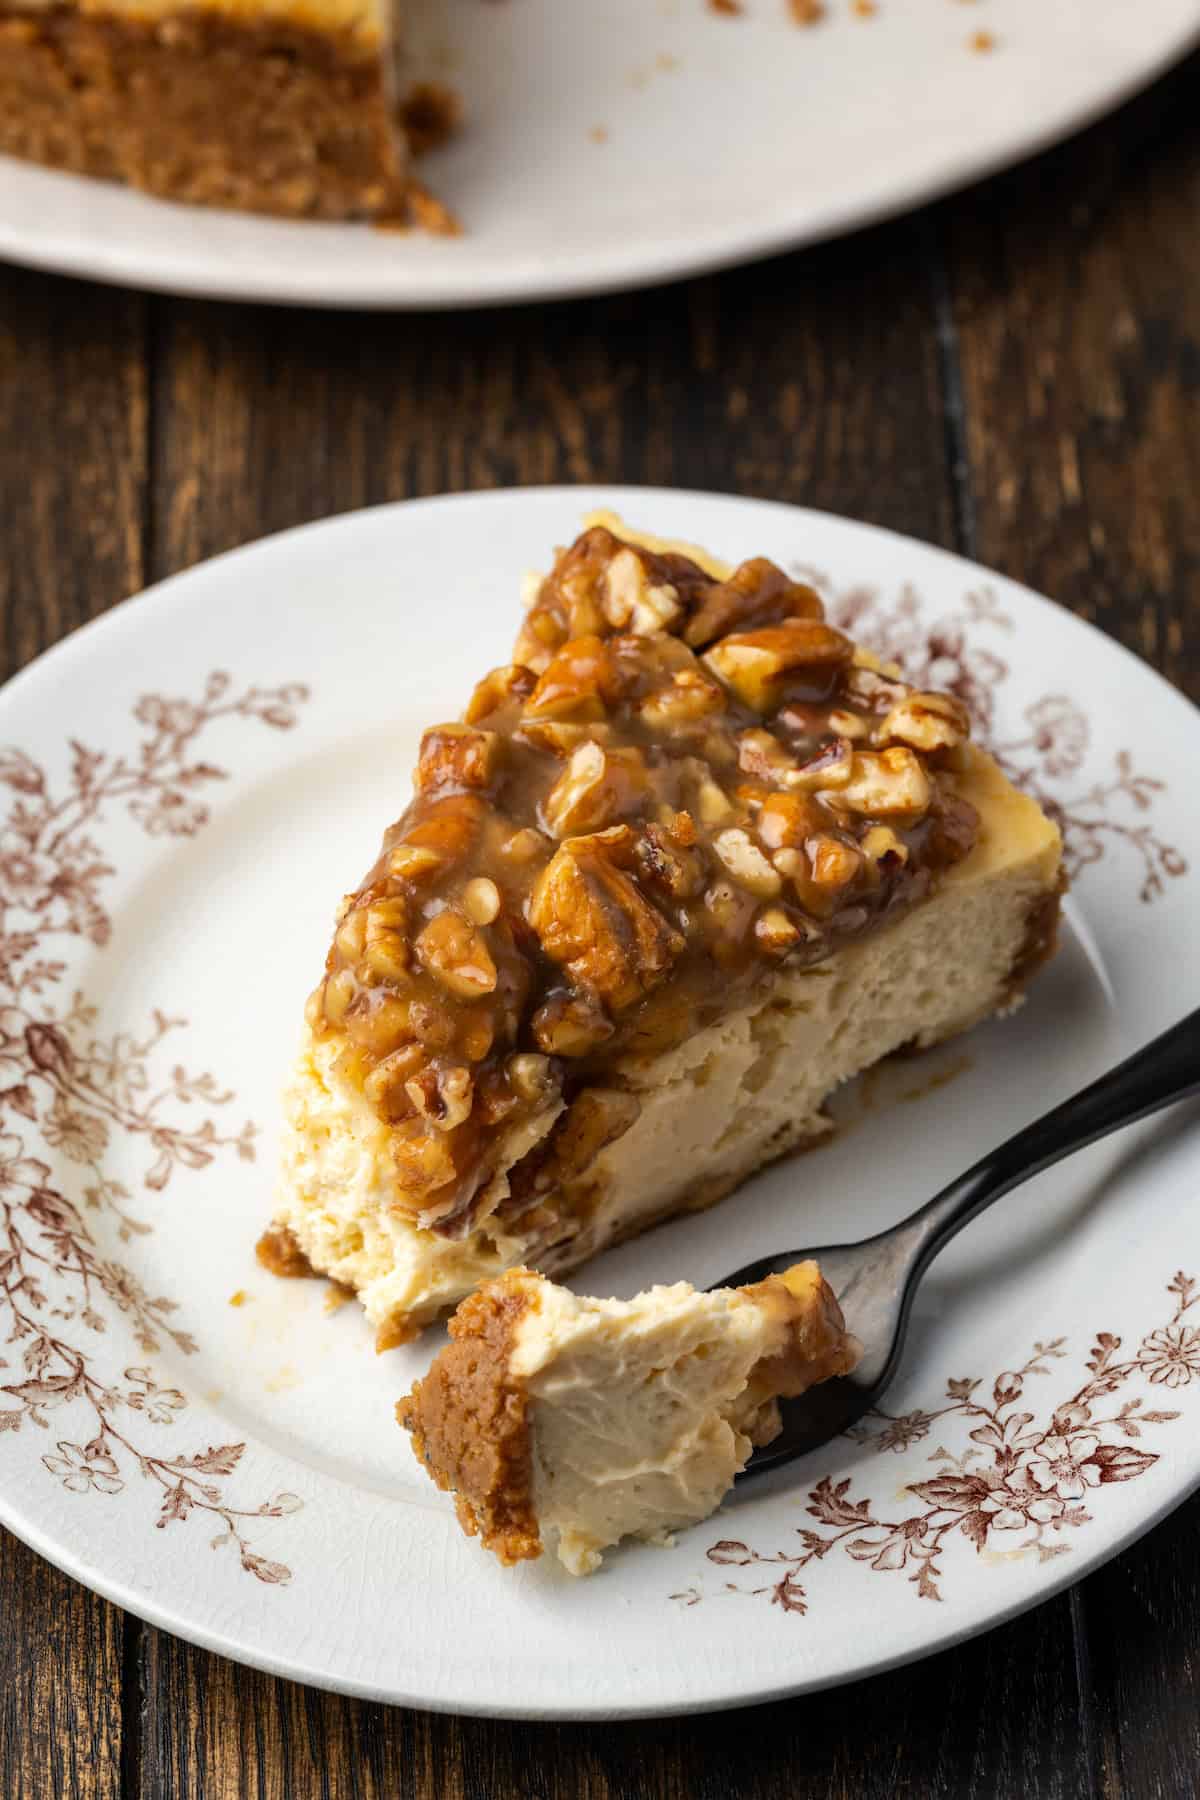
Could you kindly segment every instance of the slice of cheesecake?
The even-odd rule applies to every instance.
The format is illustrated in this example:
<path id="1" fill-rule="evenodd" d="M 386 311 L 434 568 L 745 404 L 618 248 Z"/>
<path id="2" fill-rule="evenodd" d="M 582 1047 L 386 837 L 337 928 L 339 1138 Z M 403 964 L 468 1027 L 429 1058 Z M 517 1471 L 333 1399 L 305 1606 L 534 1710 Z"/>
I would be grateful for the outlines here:
<path id="1" fill-rule="evenodd" d="M 78 172 L 123 181 L 168 198 L 235 208 L 321 218 L 402 217 L 411 209 L 407 140 L 398 106 L 410 69 L 402 64 L 390 0 L 44 0 L 0 0 L 0 151 Z M 426 86 L 417 94 L 417 137 L 436 135 L 433 117 L 439 90 Z"/>
<path id="2" fill-rule="evenodd" d="M 425 733 L 410 807 L 386 832 L 379 859 L 343 907 L 286 1102 L 282 1190 L 264 1261 L 310 1267 L 359 1292 L 381 1348 L 410 1336 L 484 1281 L 522 1263 L 554 1276 L 656 1222 L 718 1201 L 764 1163 L 829 1132 L 824 1102 L 836 1086 L 900 1047 L 931 1045 L 1011 1005 L 1054 943 L 1061 885 L 1059 832 L 969 739 L 966 711 L 952 696 L 915 692 L 824 620 L 818 596 L 760 558 L 729 571 L 696 553 L 656 545 L 611 522 L 594 524 L 533 588 L 513 663 L 483 678 L 462 720 Z"/>
<path id="3" fill-rule="evenodd" d="M 781 1429 L 778 1402 L 853 1368 L 858 1354 L 835 1298 L 811 1261 L 749 1287 L 698 1292 L 686 1282 L 652 1288 L 629 1301 L 579 1297 L 525 1269 L 509 1271 L 464 1302 L 450 1322 L 451 1341 L 396 1409 L 399 1422 L 412 1433 L 414 1451 L 438 1486 L 455 1494 L 459 1522 L 506 1564 L 537 1557 L 552 1544 L 566 1569 L 579 1576 L 598 1568 L 602 1552 L 627 1536 L 667 1543 L 672 1532 L 706 1518 L 718 1507 L 755 1447 L 770 1443 Z"/>

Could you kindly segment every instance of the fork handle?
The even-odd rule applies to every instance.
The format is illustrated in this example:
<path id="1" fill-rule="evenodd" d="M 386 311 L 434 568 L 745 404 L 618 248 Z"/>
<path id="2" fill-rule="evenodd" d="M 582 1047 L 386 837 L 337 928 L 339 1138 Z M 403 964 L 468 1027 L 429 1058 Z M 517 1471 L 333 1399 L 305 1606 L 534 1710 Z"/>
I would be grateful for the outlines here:
<path id="1" fill-rule="evenodd" d="M 1196 1010 L 1106 1074 L 1001 1144 L 908 1218 L 901 1230 L 910 1238 L 916 1258 L 915 1276 L 920 1274 L 961 1228 L 1003 1195 L 1061 1159 L 1171 1103 L 1200 1093 L 1200 1012 Z"/>

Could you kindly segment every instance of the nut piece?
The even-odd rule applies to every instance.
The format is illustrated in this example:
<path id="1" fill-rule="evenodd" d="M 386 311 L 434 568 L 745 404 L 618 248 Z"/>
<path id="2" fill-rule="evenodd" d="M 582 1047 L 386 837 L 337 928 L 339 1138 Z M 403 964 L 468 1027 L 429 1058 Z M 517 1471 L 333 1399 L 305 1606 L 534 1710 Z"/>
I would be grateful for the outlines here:
<path id="1" fill-rule="evenodd" d="M 415 1111 L 441 1132 L 449 1132 L 464 1122 L 471 1112 L 473 1100 L 473 1080 L 469 1070 L 461 1065 L 432 1062 L 408 1079 L 404 1090 Z"/>
<path id="2" fill-rule="evenodd" d="M 794 623 L 726 636 L 710 649 L 702 659 L 748 705 L 762 714 L 775 710 L 787 677 L 801 670 L 828 671 L 849 665 L 854 650 L 851 641 L 833 627 L 817 620 L 801 620 Z"/>
<path id="3" fill-rule="evenodd" d="M 811 587 L 793 582 L 768 559 L 759 557 L 743 562 L 726 581 L 709 588 L 684 631 L 685 642 L 694 647 L 702 647 L 738 627 L 779 622 L 789 618 L 821 620 L 824 616 L 821 600 Z"/>
<path id="4" fill-rule="evenodd" d="M 528 720 L 556 719 L 582 722 L 603 720 L 607 698 L 612 685 L 612 671 L 605 645 L 599 637 L 587 636 L 571 641 L 548 665 L 526 703 L 523 716 Z"/>
<path id="5" fill-rule="evenodd" d="M 428 922 L 417 938 L 415 948 L 422 963 L 450 992 L 463 999 L 474 999 L 494 991 L 497 980 L 496 967 L 480 932 L 466 917 L 448 907 Z"/>
<path id="6" fill-rule="evenodd" d="M 779 956 L 787 954 L 800 938 L 801 934 L 798 927 L 780 907 L 769 907 L 762 912 L 755 923 L 755 938 L 760 947 L 769 954 Z"/>
<path id="7" fill-rule="evenodd" d="M 620 631 L 627 630 L 638 636 L 648 636 L 667 630 L 683 614 L 677 590 L 669 584 L 651 585 L 643 561 L 635 550 L 626 545 L 610 562 L 604 576 L 602 608 L 608 623 Z"/>
<path id="8" fill-rule="evenodd" d="M 528 720 L 522 724 L 514 734 L 518 742 L 566 759 L 582 744 L 607 732 L 607 727 L 599 722 L 590 723 L 552 720 Z"/>
<path id="9" fill-rule="evenodd" d="M 775 793 L 767 797 L 758 812 L 756 823 L 757 834 L 765 845 L 773 851 L 802 846 L 806 839 L 820 825 L 821 815 L 815 803 L 803 794 L 789 793 Z"/>
<path id="10" fill-rule="evenodd" d="M 497 733 L 477 730 L 468 725 L 448 724 L 427 730 L 422 739 L 415 782 L 418 792 L 426 794 L 445 788 L 486 790 L 495 772 L 500 743 Z"/>
<path id="11" fill-rule="evenodd" d="M 547 1100 L 558 1094 L 558 1086 L 550 1056 L 518 1052 L 509 1058 L 506 1067 L 509 1084 L 517 1097 L 531 1105 Z"/>
<path id="12" fill-rule="evenodd" d="M 904 865 L 909 859 L 909 849 L 888 826 L 874 825 L 865 833 L 860 846 L 864 854 L 871 862 L 878 864 L 888 857 L 894 858 Z"/>
<path id="13" fill-rule="evenodd" d="M 418 1043 L 409 1043 L 402 1046 L 375 1065 L 366 1076 L 363 1083 L 365 1097 L 377 1113 L 389 1123 L 412 1115 L 412 1104 L 405 1090 L 407 1081 L 424 1066 L 427 1051 Z"/>
<path id="14" fill-rule="evenodd" d="M 535 1013 L 531 1022 L 534 1039 L 548 1055 L 572 1058 L 585 1056 L 613 1035 L 614 1026 L 597 1002 L 586 995 L 567 996 L 561 994 L 550 997 Z"/>
<path id="15" fill-rule="evenodd" d="M 468 917 L 477 925 L 483 926 L 492 923 L 498 915 L 501 907 L 501 894 L 495 883 L 487 877 L 477 877 L 468 882 L 461 895 L 461 904 Z"/>
<path id="16" fill-rule="evenodd" d="M 842 840 L 829 835 L 819 834 L 810 839 L 806 847 L 811 864 L 811 878 L 818 888 L 829 890 L 842 890 L 853 881 L 863 866 L 863 858 L 859 851 Z"/>
<path id="17" fill-rule="evenodd" d="M 485 803 L 476 793 L 459 793 L 436 798 L 428 802 L 419 821 L 407 831 L 403 841 L 390 847 L 386 865 L 392 874 L 419 883 L 461 860 L 472 847 L 487 811 Z"/>
<path id="18" fill-rule="evenodd" d="M 653 730 L 665 732 L 685 731 L 724 710 L 726 702 L 723 690 L 698 667 L 675 671 L 670 683 L 650 694 L 640 705 L 641 716 Z"/>
<path id="19" fill-rule="evenodd" d="M 881 746 L 899 741 L 925 753 L 956 748 L 964 742 L 969 734 L 969 717 L 964 706 L 952 696 L 940 693 L 922 692 L 910 694 L 891 709 L 873 733 L 872 741 Z"/>
<path id="20" fill-rule="evenodd" d="M 675 820 L 687 820 L 687 827 L 680 828 L 677 823 L 667 827 L 652 823 L 646 826 L 636 851 L 639 872 L 643 880 L 677 900 L 693 897 L 702 890 L 706 877 L 704 859 L 701 852 L 694 848 L 695 832 L 689 814 L 675 814 Z"/>
<path id="21" fill-rule="evenodd" d="M 399 1211 L 415 1213 L 422 1208 L 427 1197 L 455 1180 L 457 1172 L 446 1134 L 430 1129 L 422 1118 L 411 1118 L 400 1123 L 390 1136 L 390 1151 L 396 1168 L 399 1190 L 393 1201 Z"/>
<path id="22" fill-rule="evenodd" d="M 364 919 L 364 943 L 362 961 L 370 975 L 379 980 L 401 982 L 410 963 L 410 951 L 407 939 L 407 906 L 402 896 L 394 896 L 375 901 L 368 907 L 351 916 Z"/>
<path id="23" fill-rule="evenodd" d="M 779 893 L 782 885 L 780 875 L 744 829 L 733 828 L 721 832 L 714 840 L 713 847 L 734 879 L 748 891 L 762 898 L 771 898 Z"/>
<path id="24" fill-rule="evenodd" d="M 845 738 L 836 738 L 825 744 L 787 778 L 788 785 L 809 792 L 841 788 L 852 778 L 854 758 L 853 745 Z"/>
<path id="25" fill-rule="evenodd" d="M 525 865 L 550 852 L 551 846 L 545 837 L 538 831 L 531 827 L 524 827 L 505 840 L 500 846 L 500 853 L 517 865 Z"/>
<path id="26" fill-rule="evenodd" d="M 632 863 L 638 837 L 629 826 L 618 826 L 590 836 L 568 838 L 540 877 L 530 901 L 529 918 L 547 956 L 565 968 L 576 985 L 598 996 L 612 1011 L 628 1008 L 666 976 L 685 941 L 646 900 L 626 870 Z"/>
<path id="27" fill-rule="evenodd" d="M 756 728 L 740 732 L 738 739 L 738 761 L 740 769 L 747 774 L 777 786 L 786 785 L 797 768 L 796 758 L 767 730 Z"/>
<path id="28" fill-rule="evenodd" d="M 543 805 L 544 820 L 557 838 L 600 830 L 636 808 L 648 789 L 644 761 L 636 749 L 605 750 L 592 740 L 577 749 Z"/>
<path id="29" fill-rule="evenodd" d="M 878 753 L 858 752 L 853 753 L 851 778 L 830 797 L 838 804 L 861 814 L 915 819 L 926 811 L 931 801 L 930 783 L 918 757 L 911 749 L 897 746 Z"/>
<path id="30" fill-rule="evenodd" d="M 476 686 L 464 715 L 466 725 L 475 726 L 512 700 L 525 700 L 534 687 L 535 678 L 531 670 L 519 664 L 512 664 L 492 670 Z"/>

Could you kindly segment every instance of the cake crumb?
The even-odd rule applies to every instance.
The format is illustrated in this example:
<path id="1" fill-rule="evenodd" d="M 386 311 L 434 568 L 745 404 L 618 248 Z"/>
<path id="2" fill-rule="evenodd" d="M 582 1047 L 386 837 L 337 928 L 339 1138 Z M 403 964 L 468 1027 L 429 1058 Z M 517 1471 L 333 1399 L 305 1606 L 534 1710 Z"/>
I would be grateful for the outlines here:
<path id="1" fill-rule="evenodd" d="M 301 1378 L 297 1370 L 292 1365 L 283 1365 L 274 1376 L 268 1378 L 265 1383 L 265 1390 L 269 1393 L 279 1393 L 293 1389 L 301 1385 Z"/>
<path id="2" fill-rule="evenodd" d="M 819 23 L 825 16 L 826 9 L 823 0 L 788 0 L 789 10 L 793 20 L 797 25 L 808 27 Z"/>
<path id="3" fill-rule="evenodd" d="M 740 0 L 708 0 L 710 10 L 717 14 L 725 16 L 739 16 L 743 10 Z"/>
<path id="4" fill-rule="evenodd" d="M 463 116 L 462 98 L 454 88 L 443 82 L 428 80 L 412 84 L 398 108 L 400 121 L 413 155 L 419 156 L 444 145 L 460 128 Z"/>
<path id="5" fill-rule="evenodd" d="M 986 53 L 996 49 L 996 39 L 990 31 L 982 30 L 973 34 L 968 41 L 969 48 L 978 53 Z"/>
<path id="6" fill-rule="evenodd" d="M 335 1281 L 330 1280 L 324 1299 L 324 1311 L 331 1315 L 339 1311 L 347 1302 L 355 1297 L 353 1290 Z"/>
<path id="7" fill-rule="evenodd" d="M 851 11 L 857 17 L 865 19 L 875 17 L 879 11 L 875 0 L 852 0 Z"/>
<path id="8" fill-rule="evenodd" d="M 435 235 L 448 236 L 462 236 L 462 225 L 454 212 L 435 196 L 421 183 L 411 182 L 406 189 L 400 209 L 394 213 L 376 217 L 372 222 L 376 230 L 404 233 L 416 228 Z"/>
<path id="9" fill-rule="evenodd" d="M 239 1308 L 245 1305 L 251 1297 L 245 1289 L 238 1289 L 230 1296 L 229 1303 L 231 1307 Z"/>
<path id="10" fill-rule="evenodd" d="M 667 52 L 660 52 L 656 57 L 656 68 L 662 72 L 674 72 L 679 66 L 679 58 Z"/>
<path id="11" fill-rule="evenodd" d="M 594 125 L 589 131 L 588 135 L 591 142 L 598 144 L 602 144 L 608 141 L 609 134 L 607 126 L 602 125 Z"/>

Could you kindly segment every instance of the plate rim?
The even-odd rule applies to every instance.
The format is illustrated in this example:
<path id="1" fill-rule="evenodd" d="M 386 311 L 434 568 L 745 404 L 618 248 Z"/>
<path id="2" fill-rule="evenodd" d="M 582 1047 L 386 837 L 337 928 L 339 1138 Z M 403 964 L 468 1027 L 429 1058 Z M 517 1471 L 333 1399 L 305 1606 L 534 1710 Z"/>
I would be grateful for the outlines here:
<path id="1" fill-rule="evenodd" d="M 548 1701 L 531 1704 L 484 1697 L 440 1697 L 336 1675 L 301 1658 L 284 1658 L 242 1638 L 240 1624 L 220 1629 L 180 1619 L 178 1611 L 127 1581 L 106 1576 L 85 1547 L 98 1541 L 93 1533 L 78 1550 L 60 1542 L 0 1486 L 0 1524 L 72 1579 L 158 1629 L 269 1674 L 380 1703 L 469 1716 L 522 1720 L 611 1720 L 668 1717 L 761 1704 L 866 1679 L 950 1648 L 1006 1623 L 1080 1581 L 1156 1527 L 1200 1488 L 1200 1464 L 1156 1503 L 1072 1558 L 1069 1566 L 1039 1582 L 1035 1590 L 989 1608 L 985 1617 L 941 1632 L 934 1643 L 911 1644 L 856 1667 L 852 1673 L 811 1671 L 764 1687 L 760 1678 L 694 1699 L 595 1705 Z M 890 528 L 787 503 L 727 493 L 636 485 L 554 485 L 441 495 L 352 510 L 275 532 L 191 566 L 127 598 L 50 646 L 0 688 L 0 715 L 10 692 L 54 678 L 65 661 L 85 655 L 94 633 L 136 630 L 137 602 L 153 598 L 174 608 L 190 605 L 188 578 L 234 557 L 249 562 L 278 554 L 281 544 L 314 532 L 351 530 L 367 516 L 382 525 L 420 513 L 519 506 L 525 498 L 570 506 L 580 512 L 605 504 L 620 510 L 648 509 L 660 501 L 703 506 L 718 515 L 750 508 L 786 517 L 801 533 L 807 520 L 819 521 L 855 535 L 866 534 L 942 563 L 956 578 L 974 581 L 991 573 L 984 565 Z M 1200 722 L 1200 709 L 1155 669 L 1093 623 L 998 571 L 1024 599 L 1063 613 L 1101 641 L 1107 654 L 1115 651 L 1179 703 L 1174 710 L 1192 732 Z"/>
<path id="2" fill-rule="evenodd" d="M 237 280 L 230 280 L 217 257 L 172 249 L 147 255 L 123 242 L 113 246 L 76 233 L 32 245 L 0 215 L 0 258 L 25 267 L 114 286 L 182 297 L 325 310 L 355 309 L 375 312 L 456 311 L 602 296 L 660 286 L 761 261 L 848 234 L 918 210 L 1012 168 L 1079 134 L 1149 87 L 1200 44 L 1199 20 L 1172 33 L 1126 72 L 1082 100 L 1064 105 L 1033 129 L 1015 129 L 993 145 L 964 154 L 952 169 L 933 169 L 914 179 L 884 177 L 874 200 L 843 199 L 802 217 L 783 216 L 769 223 L 719 233 L 700 244 L 670 244 L 656 254 L 593 253 L 572 268 L 556 267 L 548 276 L 532 252 L 523 267 L 463 282 L 436 272 L 430 277 L 395 281 L 390 267 L 384 279 L 372 268 L 352 280 L 338 275 L 339 259 L 315 258 L 320 272 L 303 272 L 282 288 L 271 278 L 267 257 Z M 42 168 L 44 174 L 73 181 L 94 179 Z M 15 158 L 0 158 L 0 165 L 30 166 Z M 178 207 L 178 203 L 141 196 L 156 205 Z M 320 229 L 312 222 L 295 222 L 305 229 Z"/>

